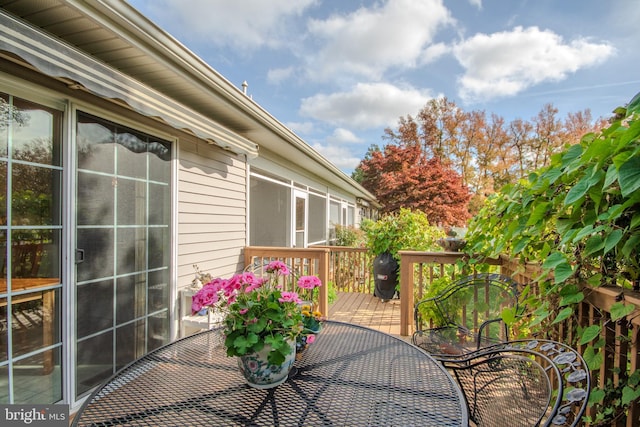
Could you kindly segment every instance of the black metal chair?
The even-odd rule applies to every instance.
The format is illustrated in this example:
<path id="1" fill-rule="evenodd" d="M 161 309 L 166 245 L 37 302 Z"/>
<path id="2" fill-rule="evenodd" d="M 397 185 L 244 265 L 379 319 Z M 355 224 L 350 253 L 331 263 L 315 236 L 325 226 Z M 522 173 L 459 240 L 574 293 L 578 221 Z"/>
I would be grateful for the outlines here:
<path id="1" fill-rule="evenodd" d="M 441 362 L 454 375 L 461 387 L 467 403 L 470 418 L 478 427 L 489 426 L 493 427 L 506 426 L 574 426 L 579 424 L 586 408 L 591 387 L 589 371 L 584 359 L 572 348 L 559 342 L 544 340 L 518 340 L 484 348 L 456 360 L 450 359 Z"/>
<path id="2" fill-rule="evenodd" d="M 422 348 L 438 360 L 456 358 L 492 344 L 509 341 L 509 328 L 502 319 L 502 309 L 511 308 L 518 314 L 518 284 L 510 278 L 499 274 L 480 273 L 475 275 L 465 277 L 453 283 L 443 292 L 436 296 L 422 300 L 415 304 L 414 315 L 416 330 L 412 338 L 413 343 Z"/>

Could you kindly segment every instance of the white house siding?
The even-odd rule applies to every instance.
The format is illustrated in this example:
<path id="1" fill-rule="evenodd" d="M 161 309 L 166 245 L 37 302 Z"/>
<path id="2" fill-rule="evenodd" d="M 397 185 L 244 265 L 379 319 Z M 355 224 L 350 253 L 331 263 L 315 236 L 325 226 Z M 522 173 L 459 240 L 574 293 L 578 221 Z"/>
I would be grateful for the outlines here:
<path id="1" fill-rule="evenodd" d="M 178 289 L 188 286 L 194 277 L 194 263 L 204 272 L 210 272 L 215 278 L 232 274 L 242 267 L 242 251 L 246 241 L 246 163 L 243 156 L 233 154 L 194 138 L 182 138 L 178 145 L 178 176 L 177 285 Z"/>

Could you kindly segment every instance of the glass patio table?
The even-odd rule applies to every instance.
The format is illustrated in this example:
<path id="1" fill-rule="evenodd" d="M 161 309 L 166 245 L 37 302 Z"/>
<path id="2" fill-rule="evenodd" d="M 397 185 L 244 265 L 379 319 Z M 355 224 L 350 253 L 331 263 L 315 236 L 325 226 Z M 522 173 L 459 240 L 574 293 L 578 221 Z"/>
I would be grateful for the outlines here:
<path id="1" fill-rule="evenodd" d="M 215 329 L 178 340 L 154 351 L 132 363 L 103 384 L 86 400 L 72 422 L 74 426 L 161 425 L 184 426 L 215 425 L 316 426 L 320 425 L 363 426 L 383 425 L 448 426 L 468 426 L 467 410 L 462 393 L 456 382 L 441 365 L 422 350 L 396 337 L 368 328 L 339 322 L 327 321 L 317 339 L 296 362 L 286 382 L 275 388 L 267 390 L 253 389 L 246 384 L 238 369 L 236 358 L 226 356 L 222 331 Z"/>

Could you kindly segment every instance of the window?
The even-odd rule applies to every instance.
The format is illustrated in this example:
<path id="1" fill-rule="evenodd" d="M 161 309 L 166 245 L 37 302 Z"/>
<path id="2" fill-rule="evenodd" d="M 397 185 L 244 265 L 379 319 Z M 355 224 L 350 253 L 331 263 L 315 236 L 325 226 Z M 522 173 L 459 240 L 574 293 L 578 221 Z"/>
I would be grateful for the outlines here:
<path id="1" fill-rule="evenodd" d="M 271 181 L 252 176 L 250 180 L 250 246 L 281 246 L 288 247 L 291 239 L 291 188 Z"/>
<path id="2" fill-rule="evenodd" d="M 327 214 L 326 201 L 326 197 L 323 197 L 310 193 L 309 198 L 309 244 L 326 244 L 327 238 L 327 222 L 326 218 Z"/>

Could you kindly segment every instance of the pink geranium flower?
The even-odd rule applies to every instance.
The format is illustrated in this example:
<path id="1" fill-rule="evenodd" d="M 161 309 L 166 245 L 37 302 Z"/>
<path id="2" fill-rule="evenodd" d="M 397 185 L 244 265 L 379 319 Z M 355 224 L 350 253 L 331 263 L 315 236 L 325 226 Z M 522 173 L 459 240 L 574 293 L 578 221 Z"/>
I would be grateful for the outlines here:
<path id="1" fill-rule="evenodd" d="M 290 274 L 290 273 L 289 269 L 287 265 L 281 261 L 276 260 L 269 263 L 266 268 L 266 272 L 276 274 L 274 275 L 281 276 L 286 276 Z"/>
<path id="2" fill-rule="evenodd" d="M 298 281 L 297 284 L 300 288 L 305 289 L 313 289 L 322 285 L 322 283 L 318 277 L 314 276 L 301 276 Z"/>
<path id="3" fill-rule="evenodd" d="M 313 289 L 321 285 L 320 280 L 314 276 L 302 276 L 298 282 L 298 292 L 287 291 L 295 281 L 284 277 L 292 274 L 289 268 L 283 261 L 272 261 L 262 271 L 265 277 L 257 277 L 253 272 L 243 272 L 226 279 L 213 279 L 193 296 L 192 307 L 194 312 L 204 309 L 218 310 L 224 313 L 224 332 L 226 336 L 225 345 L 229 356 L 239 356 L 261 349 L 268 342 L 279 343 L 289 339 L 306 340 L 309 332 L 316 332 L 319 328 L 307 328 L 308 318 L 318 322 L 308 310 L 304 312 L 300 307 L 301 299 L 298 293 L 304 290 L 313 295 Z M 284 350 L 279 350 L 278 357 L 284 356 Z M 256 323 L 261 328 L 255 328 Z M 312 336 L 309 342 L 314 342 Z"/>
<path id="4" fill-rule="evenodd" d="M 282 303 L 289 302 L 300 303 L 301 301 L 299 298 L 298 294 L 294 292 L 281 292 L 281 297 L 277 300 Z"/>

